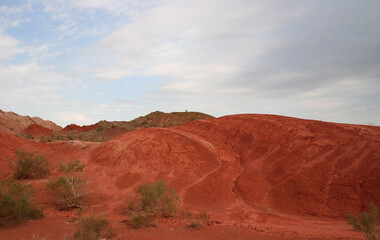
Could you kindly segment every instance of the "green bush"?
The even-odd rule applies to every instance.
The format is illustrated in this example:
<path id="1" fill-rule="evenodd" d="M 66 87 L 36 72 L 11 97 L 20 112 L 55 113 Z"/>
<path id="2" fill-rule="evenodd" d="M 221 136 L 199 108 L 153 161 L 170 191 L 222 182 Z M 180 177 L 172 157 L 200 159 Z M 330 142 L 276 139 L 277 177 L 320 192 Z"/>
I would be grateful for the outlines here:
<path id="1" fill-rule="evenodd" d="M 74 237 L 78 240 L 97 240 L 102 239 L 111 238 L 114 234 L 111 227 L 109 226 L 109 222 L 106 218 L 99 216 L 93 215 L 89 215 L 91 216 L 84 217 L 80 217 L 79 220 L 79 230 L 75 233 Z"/>
<path id="2" fill-rule="evenodd" d="M 350 214 L 348 217 L 348 224 L 352 225 L 355 231 L 358 231 L 363 233 L 367 239 L 372 240 L 379 240 L 380 238 L 380 233 L 379 233 L 377 225 L 379 225 L 380 224 L 380 220 L 378 215 L 378 211 L 374 203 L 370 203 L 370 206 L 371 212 L 362 212 L 359 221 L 354 215 Z"/>
<path id="3" fill-rule="evenodd" d="M 82 209 L 84 205 L 85 200 L 87 193 L 86 186 L 87 188 L 87 181 L 81 176 L 76 173 L 82 172 L 85 164 L 81 164 L 79 160 L 73 162 L 65 163 L 61 160 L 59 169 L 64 175 L 57 178 L 57 179 L 49 181 L 46 186 L 51 189 L 55 194 L 57 203 L 62 210 L 67 209 L 73 208 L 77 208 Z"/>
<path id="4" fill-rule="evenodd" d="M 23 220 L 32 219 L 39 219 L 43 217 L 43 211 L 35 206 L 32 195 L 33 194 L 33 190 L 31 186 L 25 186 L 13 180 L 2 180 L 0 183 L 0 226 L 4 226 L 12 224 Z"/>
<path id="5" fill-rule="evenodd" d="M 127 213 L 131 215 L 128 224 L 134 228 L 137 228 L 154 226 L 153 222 L 156 217 L 168 217 L 173 215 L 177 210 L 179 202 L 179 197 L 174 189 L 169 187 L 169 185 L 163 179 L 158 181 L 154 184 L 151 183 L 147 183 L 139 186 L 136 191 L 137 195 L 138 195 L 137 200 L 129 202 L 128 207 L 124 209 L 124 213 Z"/>
<path id="6" fill-rule="evenodd" d="M 33 179 L 46 177 L 50 172 L 50 165 L 44 155 L 40 155 L 35 152 L 27 152 L 23 149 L 15 151 L 18 159 L 15 163 L 11 160 L 9 163 L 10 167 L 15 169 L 13 177 L 16 179 Z"/>
<path id="7" fill-rule="evenodd" d="M 147 183 L 139 186 L 136 192 L 140 197 L 140 202 L 139 206 L 140 210 L 145 212 L 150 213 L 156 216 L 168 217 L 174 214 L 177 210 L 179 202 L 179 197 L 174 189 L 169 187 L 165 180 L 161 179 L 154 184 L 150 183 Z"/>

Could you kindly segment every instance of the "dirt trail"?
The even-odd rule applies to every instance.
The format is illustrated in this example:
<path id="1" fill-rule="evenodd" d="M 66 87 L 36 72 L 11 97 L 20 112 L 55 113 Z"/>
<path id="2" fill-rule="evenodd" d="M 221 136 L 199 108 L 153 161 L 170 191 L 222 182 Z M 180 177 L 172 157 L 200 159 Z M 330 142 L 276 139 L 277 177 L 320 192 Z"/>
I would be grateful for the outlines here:
<path id="1" fill-rule="evenodd" d="M 220 159 L 220 155 L 214 145 L 199 136 L 172 128 L 169 128 L 164 130 L 169 131 L 181 135 L 199 143 L 206 149 L 214 154 L 215 154 L 218 164 L 215 168 L 205 174 L 197 179 L 196 179 L 190 184 L 181 189 L 179 193 L 183 196 L 189 188 L 190 188 L 202 182 L 211 175 L 218 171 L 219 171 L 222 166 L 221 160 Z"/>

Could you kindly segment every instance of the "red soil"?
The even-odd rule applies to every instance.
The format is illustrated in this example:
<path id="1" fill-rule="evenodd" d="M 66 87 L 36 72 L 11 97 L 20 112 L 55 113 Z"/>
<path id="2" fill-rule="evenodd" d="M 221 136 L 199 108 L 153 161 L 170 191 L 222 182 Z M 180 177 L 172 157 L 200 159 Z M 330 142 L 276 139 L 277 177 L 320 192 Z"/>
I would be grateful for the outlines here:
<path id="1" fill-rule="evenodd" d="M 61 156 L 65 159 L 80 159 L 86 163 L 85 174 L 91 180 L 88 211 L 108 215 L 119 236 L 114 239 L 132 238 L 137 239 L 340 239 L 360 239 L 360 234 L 354 232 L 345 222 L 345 217 L 348 212 L 359 214 L 372 201 L 380 207 L 380 177 L 378 173 L 380 169 L 380 127 L 330 123 L 269 115 L 251 115 L 230 116 L 207 120 L 199 120 L 173 128 L 153 128 L 126 133 L 103 144 L 78 142 L 80 141 L 43 144 L 29 141 L 0 132 L 0 179 L 10 176 L 11 172 L 5 163 L 6 156 L 12 155 L 14 150 L 21 147 L 43 153 L 55 166 Z M 119 214 L 126 205 L 126 200 L 132 197 L 136 186 L 147 181 L 152 181 L 164 177 L 177 191 L 181 197 L 181 210 L 195 212 L 206 210 L 211 216 L 210 226 L 200 231 L 184 228 L 191 221 L 182 217 L 161 221 L 158 228 L 133 231 L 120 222 L 127 217 Z M 25 224 L 36 226 L 35 231 L 44 232 L 40 228 L 48 221 L 69 222 L 73 213 L 55 211 L 53 201 L 44 184 L 45 180 L 30 181 L 37 191 L 37 202 L 45 207 L 48 217 L 35 223 L 31 221 Z M 30 237 L 16 226 L 14 229 L 0 230 L 0 235 Z M 57 234 L 64 234 L 62 228 Z"/>
<path id="2" fill-rule="evenodd" d="M 35 136 L 42 136 L 49 137 L 53 132 L 52 130 L 44 127 L 37 124 L 33 124 L 23 130 L 24 133 L 31 134 Z"/>
<path id="3" fill-rule="evenodd" d="M 268 210 L 280 213 L 332 217 L 345 217 L 347 212 L 359 213 L 371 200 L 380 205 L 380 178 L 378 173 L 380 169 L 380 127 L 338 124 L 267 115 L 239 115 L 210 120 L 201 120 L 170 129 L 150 129 L 127 133 L 102 145 L 93 152 L 90 164 L 104 166 L 103 172 L 119 170 L 125 174 L 138 173 L 142 181 L 163 177 L 172 183 L 183 196 L 183 205 L 193 208 L 224 209 L 259 209 L 264 207 Z"/>
<path id="4" fill-rule="evenodd" d="M 68 132 L 74 131 L 77 132 L 87 132 L 98 128 L 99 127 L 98 124 L 90 125 L 79 126 L 75 124 L 71 124 L 67 126 L 61 131 Z"/>

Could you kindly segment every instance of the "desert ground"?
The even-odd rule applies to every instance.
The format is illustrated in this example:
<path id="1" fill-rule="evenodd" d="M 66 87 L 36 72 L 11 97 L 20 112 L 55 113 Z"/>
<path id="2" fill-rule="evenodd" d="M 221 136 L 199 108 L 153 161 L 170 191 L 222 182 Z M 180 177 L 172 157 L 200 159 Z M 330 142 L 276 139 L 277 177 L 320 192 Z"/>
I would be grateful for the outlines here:
<path id="1" fill-rule="evenodd" d="M 12 178 L 13 171 L 9 166 L 7 159 L 15 157 L 15 150 L 20 149 L 42 153 L 54 168 L 48 178 L 19 181 L 25 184 L 31 184 L 35 191 L 34 195 L 37 205 L 44 209 L 45 217 L 39 220 L 30 220 L 0 229 L 0 239 L 70 239 L 77 228 L 76 209 L 62 211 L 57 208 L 52 193 L 46 188 L 46 182 L 60 174 L 57 170 L 60 159 L 69 160 L 79 159 L 85 166 L 83 174 L 89 182 L 86 204 L 82 214 L 100 214 L 107 217 L 116 234 L 112 239 L 168 240 L 173 239 L 291 239 L 365 239 L 347 223 L 347 213 L 358 214 L 366 210 L 370 201 L 380 207 L 380 127 L 373 126 L 333 123 L 272 115 L 244 114 L 214 118 L 210 117 L 171 124 L 167 119 L 164 127 L 157 123 L 125 131 L 117 130 L 119 126 L 109 128 L 104 134 L 111 134 L 113 138 L 107 137 L 105 141 L 88 141 L 77 138 L 40 142 L 38 136 L 48 137 L 54 132 L 65 130 L 51 123 L 31 121 L 21 126 L 8 119 L 0 132 L 0 179 Z M 174 217 L 156 219 L 156 227 L 133 229 L 126 224 L 128 216 L 122 213 L 129 199 L 134 196 L 138 185 L 154 181 L 164 178 L 176 191 L 180 197 L 179 211 Z M 188 227 L 192 220 L 185 213 L 195 214 L 204 210 L 211 216 L 204 227 L 198 230 Z M 74 135 L 83 132 L 101 133 L 97 127 L 65 128 Z M 15 135 L 18 130 L 33 134 L 34 140 Z"/>

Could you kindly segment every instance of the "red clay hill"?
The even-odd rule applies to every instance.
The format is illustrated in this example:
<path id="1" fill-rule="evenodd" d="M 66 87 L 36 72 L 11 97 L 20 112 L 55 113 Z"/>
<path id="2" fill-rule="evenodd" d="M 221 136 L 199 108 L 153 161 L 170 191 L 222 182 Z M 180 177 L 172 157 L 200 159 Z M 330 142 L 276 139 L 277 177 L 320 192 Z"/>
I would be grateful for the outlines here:
<path id="1" fill-rule="evenodd" d="M 21 116 L 13 112 L 5 112 L 1 110 L 0 111 L 0 131 L 2 132 L 6 132 L 12 134 L 18 134 L 22 133 L 23 130 L 33 124 L 36 124 L 45 128 L 51 129 L 53 131 L 58 131 L 62 130 L 62 128 L 51 121 L 44 120 L 38 117 Z"/>
<path id="2" fill-rule="evenodd" d="M 98 124 L 91 125 L 87 125 L 81 126 L 75 124 L 71 124 L 69 125 L 68 125 L 61 131 L 66 132 L 87 132 L 92 130 L 96 130 L 98 128 Z"/>
<path id="3" fill-rule="evenodd" d="M 6 156 L 13 156 L 14 150 L 22 147 L 43 153 L 56 167 L 59 159 L 81 159 L 86 165 L 84 173 L 92 181 L 88 203 L 87 212 L 101 213 L 108 216 L 118 235 L 115 239 L 228 239 L 362 239 L 360 234 L 355 232 L 345 223 L 346 213 L 361 213 L 371 201 L 380 207 L 380 127 L 332 123 L 271 115 L 245 114 L 198 120 L 174 127 L 164 128 L 148 128 L 128 132 L 104 143 L 73 141 L 69 142 L 39 143 L 15 137 L 5 133 L 0 133 L 0 178 L 11 177 L 11 171 L 6 164 Z M 177 191 L 181 198 L 181 210 L 193 212 L 206 211 L 212 216 L 209 226 L 199 231 L 186 229 L 186 220 L 180 217 L 172 219 L 161 219 L 158 228 L 140 230 L 130 230 L 122 222 L 125 217 L 120 213 L 139 184 L 160 179 L 165 178 Z M 44 206 L 47 218 L 36 221 L 29 221 L 20 227 L 0 230 L 0 236 L 27 238 L 31 234 L 30 227 L 36 233 L 49 239 L 53 236 L 63 236 L 74 214 L 56 211 L 44 184 L 44 180 L 29 181 L 36 190 L 38 203 Z"/>
<path id="4" fill-rule="evenodd" d="M 30 134 L 34 136 L 41 136 L 50 137 L 53 132 L 53 130 L 42 126 L 37 124 L 32 124 L 23 130 L 24 133 L 26 134 Z"/>

